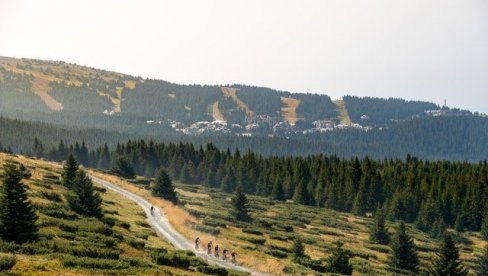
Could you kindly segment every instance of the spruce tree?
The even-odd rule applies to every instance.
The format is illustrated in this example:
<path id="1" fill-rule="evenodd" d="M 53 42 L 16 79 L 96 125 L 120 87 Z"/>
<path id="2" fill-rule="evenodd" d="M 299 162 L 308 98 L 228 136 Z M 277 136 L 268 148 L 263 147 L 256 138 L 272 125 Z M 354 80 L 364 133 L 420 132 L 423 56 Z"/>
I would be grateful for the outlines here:
<path id="1" fill-rule="evenodd" d="M 488 212 L 486 212 L 483 219 L 481 229 L 481 235 L 483 239 L 483 240 L 488 241 Z"/>
<path id="2" fill-rule="evenodd" d="M 305 184 L 303 181 L 300 181 L 294 192 L 293 199 L 294 202 L 298 204 L 305 204 L 303 205 L 309 204 L 309 196 L 306 185 Z"/>
<path id="3" fill-rule="evenodd" d="M 382 208 L 378 207 L 375 213 L 374 222 L 374 223 L 370 231 L 370 240 L 377 243 L 385 245 L 389 244 L 390 238 L 389 234 L 385 226 L 386 218 L 386 214 L 384 210 Z"/>
<path id="4" fill-rule="evenodd" d="M 432 238 L 438 239 L 442 237 L 447 228 L 442 217 L 438 217 L 440 218 L 436 219 L 429 233 Z"/>
<path id="5" fill-rule="evenodd" d="M 135 177 L 135 173 L 133 168 L 129 161 L 126 157 L 119 157 L 115 162 L 115 163 L 112 169 L 112 172 L 117 175 L 126 178 L 131 179 Z"/>
<path id="6" fill-rule="evenodd" d="M 416 247 L 413 240 L 406 232 L 406 227 L 404 222 L 401 220 L 392 239 L 391 243 L 392 255 L 390 259 L 390 266 L 395 269 L 406 270 L 414 273 L 418 271 L 419 262 L 416 250 Z"/>
<path id="7" fill-rule="evenodd" d="M 480 276 L 484 276 L 488 275 L 488 244 L 484 249 L 483 254 L 478 258 L 476 270 L 476 275 Z"/>
<path id="8" fill-rule="evenodd" d="M 3 184 L 0 189 L 0 238 L 5 241 L 14 242 L 19 244 L 36 240 L 38 228 L 37 228 L 36 224 L 37 217 L 32 206 L 27 197 L 26 186 L 21 182 L 22 174 L 13 163 L 7 163 L 4 167 L 3 179 Z"/>
<path id="9" fill-rule="evenodd" d="M 296 237 L 293 242 L 292 246 L 290 250 L 292 254 L 293 259 L 296 261 L 302 258 L 306 258 L 307 256 L 305 253 L 305 249 L 302 240 L 298 237 Z"/>
<path id="10" fill-rule="evenodd" d="M 101 218 L 103 214 L 101 208 L 102 200 L 99 194 L 94 189 L 93 184 L 91 180 L 88 176 L 83 170 L 79 169 L 77 172 L 76 176 L 70 191 L 65 196 L 68 203 L 69 208 L 74 211 L 80 214 L 97 218 Z"/>
<path id="11" fill-rule="evenodd" d="M 350 255 L 349 251 L 343 249 L 343 243 L 337 241 L 336 246 L 333 250 L 331 255 L 327 259 L 327 272 L 339 274 L 344 275 L 351 275 L 353 270 L 353 266 L 349 263 Z"/>
<path id="12" fill-rule="evenodd" d="M 231 217 L 235 218 L 238 221 L 242 221 L 247 222 L 251 221 L 251 218 L 249 214 L 249 204 L 248 200 L 246 196 L 243 192 L 241 186 L 238 186 L 234 195 L 231 200 L 232 208 L 230 212 Z"/>
<path id="13" fill-rule="evenodd" d="M 155 196 L 163 198 L 172 202 L 176 204 L 178 200 L 172 181 L 169 176 L 164 169 L 160 168 L 157 173 L 155 180 L 151 187 L 151 192 L 153 196 Z"/>
<path id="14" fill-rule="evenodd" d="M 434 261 L 432 269 L 430 271 L 430 275 L 441 276 L 463 276 L 468 275 L 467 269 L 463 266 L 461 261 L 459 258 L 459 253 L 456 247 L 455 242 L 451 234 L 446 231 L 443 236 L 441 243 L 441 247 L 439 252 L 437 253 L 437 257 Z"/>
<path id="15" fill-rule="evenodd" d="M 61 175 L 62 177 L 62 183 L 65 187 L 70 188 L 72 187 L 79 167 L 77 162 L 73 154 L 70 154 L 65 162 L 63 166 L 63 171 Z"/>
<path id="16" fill-rule="evenodd" d="M 282 183 L 279 179 L 278 181 L 275 181 L 275 182 L 272 189 L 271 198 L 274 200 L 284 201 L 285 200 L 285 196 Z"/>

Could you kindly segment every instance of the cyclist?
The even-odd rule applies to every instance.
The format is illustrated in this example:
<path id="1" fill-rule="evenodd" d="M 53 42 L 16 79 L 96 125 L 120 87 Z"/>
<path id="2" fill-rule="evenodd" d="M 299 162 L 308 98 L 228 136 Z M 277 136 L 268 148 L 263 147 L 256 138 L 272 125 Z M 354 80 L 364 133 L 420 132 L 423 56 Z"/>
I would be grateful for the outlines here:
<path id="1" fill-rule="evenodd" d="M 151 206 L 150 211 L 151 215 L 153 215 L 154 211 L 154 206 Z"/>
<path id="2" fill-rule="evenodd" d="M 195 250 L 199 250 L 200 239 L 198 236 L 195 240 Z"/>
<path id="3" fill-rule="evenodd" d="M 217 244 L 215 247 L 215 257 L 218 258 L 219 258 L 219 247 Z"/>
<path id="4" fill-rule="evenodd" d="M 236 262 L 236 257 L 237 253 L 233 250 L 231 253 L 231 260 L 232 264 L 234 264 L 235 266 Z"/>
<path id="5" fill-rule="evenodd" d="M 207 255 L 211 255 L 212 251 L 212 241 L 209 241 L 207 245 Z"/>
<path id="6" fill-rule="evenodd" d="M 222 260 L 226 261 L 227 260 L 227 256 L 228 250 L 224 248 L 222 254 Z"/>

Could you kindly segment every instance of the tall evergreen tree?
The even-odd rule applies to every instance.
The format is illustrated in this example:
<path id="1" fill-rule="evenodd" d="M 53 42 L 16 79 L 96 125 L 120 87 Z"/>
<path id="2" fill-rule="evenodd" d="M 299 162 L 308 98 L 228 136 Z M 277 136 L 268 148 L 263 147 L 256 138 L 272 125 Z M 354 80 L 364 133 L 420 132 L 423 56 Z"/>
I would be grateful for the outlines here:
<path id="1" fill-rule="evenodd" d="M 395 269 L 406 270 L 414 273 L 418 271 L 419 262 L 416 250 L 416 247 L 412 238 L 407 234 L 406 229 L 405 223 L 401 220 L 392 239 L 391 246 L 392 251 L 392 255 L 390 259 L 390 266 Z"/>
<path id="2" fill-rule="evenodd" d="M 447 232 L 445 232 L 442 239 L 440 251 L 437 253 L 437 257 L 434 261 L 432 269 L 430 270 L 430 274 L 436 276 L 463 276 L 468 275 L 467 269 L 463 266 L 461 261 L 459 258 L 459 253 L 456 247 L 455 242 L 451 234 Z"/>
<path id="3" fill-rule="evenodd" d="M 18 243 L 24 243 L 30 241 L 36 240 L 38 228 L 37 229 L 36 223 L 37 217 L 32 206 L 27 197 L 26 186 L 21 182 L 22 174 L 13 163 L 7 163 L 4 167 L 4 172 L 2 177 L 3 183 L 0 189 L 0 238 L 6 241 Z"/>
<path id="4" fill-rule="evenodd" d="M 310 203 L 309 196 L 306 185 L 305 184 L 303 181 L 299 181 L 299 183 L 296 188 L 294 192 L 293 199 L 294 202 L 298 204 L 305 204 L 305 205 Z"/>
<path id="5" fill-rule="evenodd" d="M 332 254 L 328 257 L 326 262 L 327 264 L 327 272 L 332 273 L 336 273 L 342 275 L 352 275 L 353 267 L 349 262 L 350 256 L 350 252 L 343 249 L 343 245 L 341 242 L 337 242 L 336 247 L 332 250 Z"/>
<path id="6" fill-rule="evenodd" d="M 88 176 L 83 170 L 79 169 L 77 172 L 76 176 L 70 191 L 66 195 L 66 199 L 71 210 L 83 215 L 99 218 L 103 215 L 101 206 L 102 200 L 99 194 L 94 189 L 93 184 L 91 180 Z"/>
<path id="7" fill-rule="evenodd" d="M 115 162 L 114 167 L 113 165 L 112 172 L 115 174 L 125 178 L 131 179 L 135 177 L 135 174 L 134 169 L 129 161 L 126 157 L 119 157 Z"/>
<path id="8" fill-rule="evenodd" d="M 172 202 L 176 204 L 178 200 L 172 181 L 169 176 L 164 169 L 163 170 L 162 168 L 157 171 L 155 180 L 153 184 L 151 186 L 151 192 L 153 196 L 155 196 L 163 198 Z"/>
<path id="9" fill-rule="evenodd" d="M 234 195 L 231 200 L 232 208 L 230 212 L 230 215 L 238 221 L 242 221 L 247 222 L 251 221 L 251 218 L 249 214 L 249 208 L 250 210 L 249 202 L 246 196 L 243 192 L 241 186 L 238 186 Z"/>
<path id="10" fill-rule="evenodd" d="M 70 188 L 73 186 L 73 183 L 76 177 L 77 172 L 79 167 L 77 162 L 73 154 L 70 154 L 65 162 L 61 176 L 62 176 L 62 183 L 65 187 Z"/>
<path id="11" fill-rule="evenodd" d="M 295 238 L 292 244 L 292 246 L 290 250 L 292 254 L 292 256 L 294 260 L 298 260 L 301 258 L 306 258 L 307 256 L 305 253 L 305 248 L 302 241 L 298 236 L 297 238 Z"/>
<path id="12" fill-rule="evenodd" d="M 480 276 L 484 276 L 488 275 L 488 244 L 484 249 L 483 254 L 478 258 L 476 270 L 476 275 Z"/>
<path id="13" fill-rule="evenodd" d="M 385 226 L 386 218 L 386 213 L 383 209 L 383 208 L 378 207 L 375 213 L 374 219 L 374 223 L 370 231 L 370 240 L 380 244 L 386 245 L 390 242 L 390 237 L 388 232 Z"/>
<path id="14" fill-rule="evenodd" d="M 486 241 L 488 241 L 488 212 L 485 212 L 485 213 L 482 224 L 481 228 L 481 232 L 482 238 Z"/>
<path id="15" fill-rule="evenodd" d="M 272 199 L 275 200 L 283 201 L 285 200 L 285 196 L 282 182 L 279 180 L 278 180 L 274 182 L 272 191 L 271 196 Z"/>

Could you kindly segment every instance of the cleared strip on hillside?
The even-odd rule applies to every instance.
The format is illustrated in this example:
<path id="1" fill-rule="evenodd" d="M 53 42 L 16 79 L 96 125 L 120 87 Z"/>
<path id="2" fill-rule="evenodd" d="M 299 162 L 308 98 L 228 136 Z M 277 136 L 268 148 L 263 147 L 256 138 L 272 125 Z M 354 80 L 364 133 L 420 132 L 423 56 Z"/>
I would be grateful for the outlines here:
<path id="1" fill-rule="evenodd" d="M 352 122 L 348 113 L 348 111 L 345 102 L 342 100 L 335 100 L 334 103 L 337 106 L 337 110 L 339 114 L 339 117 L 341 124 L 349 125 L 353 123 Z"/>
<path id="2" fill-rule="evenodd" d="M 288 97 L 281 97 L 281 101 L 285 106 L 281 108 L 282 115 L 284 120 L 291 125 L 294 125 L 299 119 L 297 116 L 296 110 L 300 103 L 300 100 Z"/>
<path id="3" fill-rule="evenodd" d="M 219 108 L 219 104 L 218 101 L 215 101 L 212 105 L 212 116 L 215 121 L 225 121 L 224 115 L 221 112 Z"/>
<path id="4" fill-rule="evenodd" d="M 225 97 L 231 98 L 238 107 L 245 112 L 246 116 L 246 121 L 251 122 L 254 115 L 254 112 L 247 106 L 248 105 L 238 98 L 236 93 L 238 89 L 237 88 L 227 87 L 221 87 L 222 91 Z"/>
<path id="5" fill-rule="evenodd" d="M 50 109 L 55 111 L 59 111 L 63 110 L 63 105 L 60 103 L 55 99 L 48 93 L 49 87 L 49 81 L 46 79 L 35 77 L 33 81 L 32 82 L 32 88 L 35 94 L 41 98 L 44 102 Z"/>

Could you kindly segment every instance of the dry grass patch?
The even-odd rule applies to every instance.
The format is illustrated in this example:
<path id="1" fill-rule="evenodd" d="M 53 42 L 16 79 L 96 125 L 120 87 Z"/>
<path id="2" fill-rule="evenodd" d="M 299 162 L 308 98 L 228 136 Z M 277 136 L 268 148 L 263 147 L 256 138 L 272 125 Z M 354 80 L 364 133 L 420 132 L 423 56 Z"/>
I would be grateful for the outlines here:
<path id="1" fill-rule="evenodd" d="M 288 97 L 281 97 L 281 101 L 285 106 L 281 108 L 283 119 L 291 125 L 294 125 L 299 119 L 297 116 L 296 110 L 299 104 L 300 104 L 300 100 L 295 99 Z"/>

